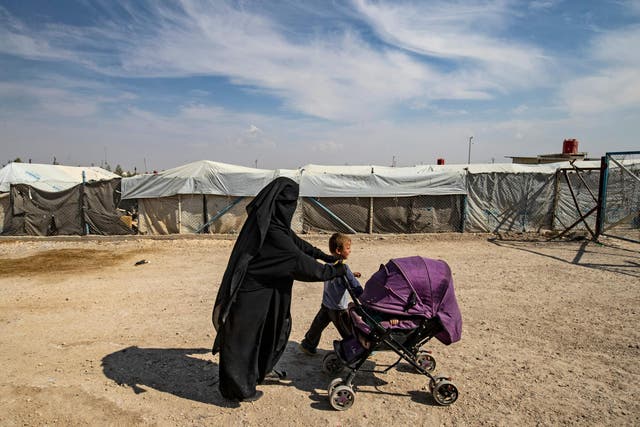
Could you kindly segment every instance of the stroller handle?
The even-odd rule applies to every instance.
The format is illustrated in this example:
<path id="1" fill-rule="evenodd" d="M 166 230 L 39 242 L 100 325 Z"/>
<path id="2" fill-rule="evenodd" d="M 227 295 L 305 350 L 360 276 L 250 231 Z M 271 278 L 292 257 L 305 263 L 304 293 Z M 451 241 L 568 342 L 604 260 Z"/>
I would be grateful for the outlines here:
<path id="1" fill-rule="evenodd" d="M 355 306 L 355 309 L 358 314 L 366 319 L 370 324 L 375 325 L 374 328 L 377 333 L 382 334 L 387 333 L 387 330 L 378 323 L 367 311 L 363 306 L 358 297 L 356 296 L 354 287 L 351 284 L 346 275 L 343 275 L 342 278 L 346 284 L 346 288 Z"/>
<path id="2" fill-rule="evenodd" d="M 342 278 L 345 284 L 345 286 L 353 301 L 356 306 L 361 307 L 362 307 L 362 305 L 358 298 L 358 296 L 356 296 L 355 289 L 352 285 L 350 281 L 348 279 L 347 275 L 343 275 Z"/>

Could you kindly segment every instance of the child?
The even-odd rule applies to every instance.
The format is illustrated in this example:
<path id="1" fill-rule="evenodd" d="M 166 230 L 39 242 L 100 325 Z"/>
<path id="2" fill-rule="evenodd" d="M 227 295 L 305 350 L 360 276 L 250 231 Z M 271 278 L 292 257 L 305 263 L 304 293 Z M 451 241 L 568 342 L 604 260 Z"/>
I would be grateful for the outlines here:
<path id="1" fill-rule="evenodd" d="M 316 354 L 321 334 L 331 321 L 344 339 L 351 335 L 350 322 L 347 311 L 349 296 L 343 277 L 337 277 L 324 282 L 324 292 L 321 306 L 304 338 L 299 346 L 300 350 L 309 355 Z M 351 240 L 347 235 L 336 233 L 329 238 L 329 247 L 331 254 L 339 258 L 339 263 L 347 260 L 351 252 Z M 356 277 L 361 277 L 361 273 L 351 271 L 345 263 L 346 271 L 346 277 L 350 285 L 355 291 L 356 296 L 362 295 L 363 290 Z"/>

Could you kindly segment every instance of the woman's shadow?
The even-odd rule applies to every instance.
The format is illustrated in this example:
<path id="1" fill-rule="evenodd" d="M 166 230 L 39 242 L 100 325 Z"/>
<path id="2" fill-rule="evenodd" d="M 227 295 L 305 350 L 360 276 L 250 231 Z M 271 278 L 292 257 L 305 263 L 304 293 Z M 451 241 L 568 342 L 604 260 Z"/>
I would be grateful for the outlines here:
<path id="1" fill-rule="evenodd" d="M 201 348 L 143 348 L 132 346 L 107 355 L 102 360 L 102 366 L 105 376 L 119 384 L 129 386 L 137 394 L 147 392 L 146 388 L 151 388 L 184 398 L 204 403 L 227 407 L 235 407 L 239 405 L 222 397 L 218 390 L 218 365 L 210 360 L 211 349 Z"/>
<path id="2" fill-rule="evenodd" d="M 145 393 L 150 388 L 175 395 L 182 398 L 223 407 L 238 407 L 240 403 L 227 400 L 218 391 L 218 364 L 211 360 L 211 348 L 143 348 L 132 346 L 107 355 L 102 360 L 102 366 L 105 376 L 118 384 L 130 387 L 137 394 Z M 335 376 L 329 376 L 321 370 L 323 351 L 313 358 L 300 353 L 295 342 L 289 341 L 287 348 L 278 366 L 287 371 L 287 377 L 281 380 L 271 377 L 264 380 L 264 385 L 292 386 L 308 394 L 312 407 L 321 410 L 332 410 L 325 391 L 328 384 Z M 386 381 L 370 373 L 362 373 L 357 380 L 361 393 L 394 394 L 384 390 Z M 374 367 L 367 361 L 366 367 Z"/>

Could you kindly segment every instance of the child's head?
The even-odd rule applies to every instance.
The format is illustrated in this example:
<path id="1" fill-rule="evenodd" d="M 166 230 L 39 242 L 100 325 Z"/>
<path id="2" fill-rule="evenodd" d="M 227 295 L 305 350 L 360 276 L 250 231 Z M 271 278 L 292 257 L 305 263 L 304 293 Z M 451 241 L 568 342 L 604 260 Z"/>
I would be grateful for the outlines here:
<path id="1" fill-rule="evenodd" d="M 349 257 L 351 250 L 351 240 L 348 236 L 341 233 L 335 233 L 330 237 L 329 242 L 329 246 L 330 252 L 334 255 L 339 257 L 342 259 L 346 259 Z"/>

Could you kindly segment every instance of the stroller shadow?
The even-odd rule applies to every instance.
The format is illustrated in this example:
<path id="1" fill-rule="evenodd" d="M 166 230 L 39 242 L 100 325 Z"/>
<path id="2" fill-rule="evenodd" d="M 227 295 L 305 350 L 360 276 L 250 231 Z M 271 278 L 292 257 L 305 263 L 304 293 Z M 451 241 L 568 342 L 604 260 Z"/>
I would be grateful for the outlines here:
<path id="1" fill-rule="evenodd" d="M 340 377 L 345 378 L 348 371 L 344 371 L 339 374 L 332 375 L 325 373 L 322 369 L 322 363 L 324 356 L 331 350 L 319 349 L 317 355 L 311 356 L 302 353 L 298 348 L 298 343 L 290 341 L 279 365 L 287 371 L 290 382 L 287 386 L 292 386 L 308 394 L 313 409 L 333 412 L 335 410 L 330 406 L 327 390 L 329 383 L 335 378 Z M 371 394 L 376 395 L 410 397 L 415 401 L 424 404 L 437 406 L 437 403 L 433 400 L 428 392 L 417 392 L 399 393 L 383 389 L 389 382 L 379 377 L 380 373 L 376 373 L 360 370 L 354 382 L 357 394 Z M 373 360 L 369 359 L 363 364 L 363 369 L 369 370 L 389 366 L 386 364 L 377 365 Z M 388 372 L 391 376 L 394 370 L 409 372 L 410 365 L 401 364 Z"/>
<path id="2" fill-rule="evenodd" d="M 488 240 L 496 246 L 514 249 L 549 258 L 566 263 L 580 266 L 591 269 L 606 271 L 633 277 L 640 277 L 640 257 L 639 252 L 606 244 L 589 241 L 583 241 L 580 245 L 575 254 L 571 259 L 566 259 L 562 257 L 543 252 L 543 250 L 552 250 L 556 247 L 558 243 L 566 245 L 566 242 L 547 242 L 543 245 L 539 246 L 540 250 L 536 250 L 532 249 L 530 244 L 512 241 L 513 242 L 499 241 L 495 239 Z M 589 262 L 587 260 L 591 254 L 596 254 L 600 257 L 605 257 L 609 262 Z"/>
<path id="3" fill-rule="evenodd" d="M 137 394 L 145 393 L 150 388 L 172 394 L 179 397 L 203 403 L 212 404 L 223 407 L 238 407 L 239 403 L 226 400 L 220 394 L 218 390 L 218 374 L 217 363 L 196 356 L 210 354 L 212 350 L 204 348 L 143 348 L 132 346 L 107 355 L 102 360 L 102 366 L 105 376 L 120 385 L 125 385 L 129 387 Z"/>

